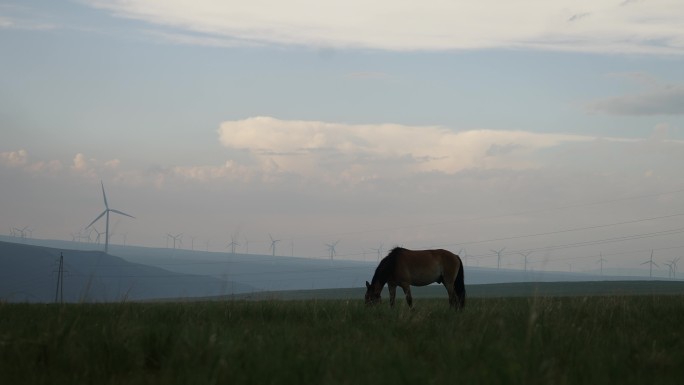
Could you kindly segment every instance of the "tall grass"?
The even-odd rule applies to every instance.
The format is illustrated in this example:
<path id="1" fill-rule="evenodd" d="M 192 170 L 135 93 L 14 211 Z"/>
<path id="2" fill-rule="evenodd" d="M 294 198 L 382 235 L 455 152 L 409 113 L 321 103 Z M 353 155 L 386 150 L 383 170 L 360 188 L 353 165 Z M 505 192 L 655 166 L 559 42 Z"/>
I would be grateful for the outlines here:
<path id="1" fill-rule="evenodd" d="M 399 384 L 488 383 L 536 384 L 595 383 L 680 383 L 684 375 L 684 296 L 642 297 L 472 299 L 464 311 L 456 312 L 448 308 L 446 301 L 421 299 L 411 311 L 403 303 L 394 310 L 385 305 L 368 309 L 358 300 L 177 303 L 147 304 L 142 303 L 55 305 L 0 304 L 0 384 L 74 384 L 78 383 L 125 384 L 271 384 L 314 383 L 318 384 L 385 383 Z"/>

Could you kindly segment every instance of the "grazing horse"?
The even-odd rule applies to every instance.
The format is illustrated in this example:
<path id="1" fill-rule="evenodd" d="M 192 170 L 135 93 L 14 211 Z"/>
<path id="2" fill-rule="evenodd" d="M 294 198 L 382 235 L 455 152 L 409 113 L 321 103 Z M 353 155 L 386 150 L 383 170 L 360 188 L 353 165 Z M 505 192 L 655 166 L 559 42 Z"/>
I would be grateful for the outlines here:
<path id="1" fill-rule="evenodd" d="M 410 286 L 424 286 L 435 282 L 443 284 L 448 292 L 450 305 L 453 307 L 464 308 L 466 293 L 465 291 L 463 265 L 459 256 L 443 249 L 414 251 L 399 247 L 394 247 L 386 257 L 381 260 L 370 283 L 366 281 L 367 290 L 365 296 L 365 304 L 370 305 L 381 302 L 381 292 L 385 284 L 389 286 L 390 306 L 394 306 L 397 285 L 403 289 L 408 305 L 412 308 L 412 299 Z"/>

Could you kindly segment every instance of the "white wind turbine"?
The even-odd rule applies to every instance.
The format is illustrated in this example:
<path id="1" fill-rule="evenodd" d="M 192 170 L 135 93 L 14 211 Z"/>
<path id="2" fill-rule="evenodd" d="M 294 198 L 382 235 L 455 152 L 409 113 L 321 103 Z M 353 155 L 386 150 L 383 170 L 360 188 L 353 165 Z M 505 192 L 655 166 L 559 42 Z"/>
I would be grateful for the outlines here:
<path id="1" fill-rule="evenodd" d="M 173 249 L 176 249 L 176 243 L 178 240 L 179 245 L 182 244 L 182 239 L 183 233 L 180 233 L 176 235 L 175 236 L 169 233 L 167 233 L 167 237 L 169 237 L 173 239 Z"/>
<path id="2" fill-rule="evenodd" d="M 20 229 L 18 228 L 14 228 L 14 233 L 16 237 L 16 234 L 23 239 L 27 238 L 26 237 L 26 233 L 28 228 L 28 226 L 24 226 L 24 227 Z"/>
<path id="3" fill-rule="evenodd" d="M 98 231 L 97 229 L 93 227 L 92 229 L 97 235 L 95 239 L 95 243 L 100 244 L 101 240 L 101 236 L 103 233 Z"/>
<path id="4" fill-rule="evenodd" d="M 643 265 L 648 264 L 649 266 L 649 276 L 652 280 L 652 274 L 653 266 L 659 267 L 657 263 L 653 262 L 653 249 L 651 253 L 650 259 L 640 264 Z"/>
<path id="5" fill-rule="evenodd" d="M 109 208 L 102 180 L 101 183 L 105 207 L 105 210 L 86 227 L 86 229 L 93 225 L 97 221 L 104 216 L 106 216 L 105 242 L 105 248 L 104 250 L 106 254 L 108 252 L 109 236 L 109 222 L 110 212 L 134 218 L 133 216 L 125 213 L 121 211 Z"/>
<path id="6" fill-rule="evenodd" d="M 231 248 L 231 254 L 235 254 L 235 248 L 240 245 L 237 241 L 236 243 L 235 237 L 232 236 L 231 238 L 231 242 L 225 247 L 229 248 L 227 247 Z"/>
<path id="7" fill-rule="evenodd" d="M 278 239 L 274 239 L 270 233 L 269 236 L 271 240 L 271 244 L 270 248 L 272 251 L 272 255 L 275 256 L 276 252 L 276 244 L 282 240 Z"/>
<path id="8" fill-rule="evenodd" d="M 330 260 L 332 261 L 336 253 L 336 246 L 339 242 L 339 240 L 330 244 L 326 244 L 330 252 Z"/>
<path id="9" fill-rule="evenodd" d="M 372 251 L 376 251 L 377 255 L 377 261 L 379 262 L 383 249 L 383 245 L 382 242 L 378 248 L 371 248 Z"/>
<path id="10" fill-rule="evenodd" d="M 675 279 L 676 279 L 677 262 L 680 260 L 680 257 L 678 257 L 669 262 L 672 270 L 672 278 Z"/>

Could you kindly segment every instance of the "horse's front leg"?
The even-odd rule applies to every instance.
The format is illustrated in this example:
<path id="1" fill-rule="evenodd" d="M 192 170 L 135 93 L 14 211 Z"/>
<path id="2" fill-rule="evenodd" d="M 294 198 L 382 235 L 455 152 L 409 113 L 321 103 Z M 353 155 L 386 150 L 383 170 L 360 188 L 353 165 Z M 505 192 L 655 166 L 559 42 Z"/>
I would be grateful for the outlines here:
<path id="1" fill-rule="evenodd" d="M 396 285 L 388 285 L 389 296 L 390 300 L 390 306 L 393 307 L 395 303 L 396 289 Z"/>
<path id="2" fill-rule="evenodd" d="M 402 288 L 405 294 L 407 305 L 408 303 L 409 308 L 412 308 L 412 296 L 411 294 L 410 285 L 403 285 Z"/>

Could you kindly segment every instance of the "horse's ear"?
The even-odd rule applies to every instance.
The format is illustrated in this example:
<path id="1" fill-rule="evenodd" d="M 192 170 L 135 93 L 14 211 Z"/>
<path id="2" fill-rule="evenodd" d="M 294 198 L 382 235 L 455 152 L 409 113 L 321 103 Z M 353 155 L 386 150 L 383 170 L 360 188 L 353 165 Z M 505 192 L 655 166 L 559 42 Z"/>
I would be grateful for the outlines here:
<path id="1" fill-rule="evenodd" d="M 367 289 L 370 288 L 370 284 L 367 280 L 366 282 L 366 285 Z"/>

